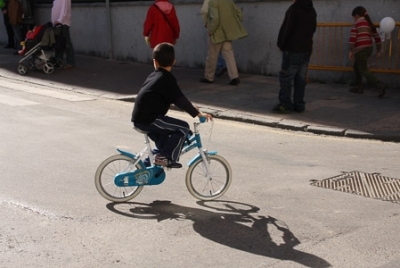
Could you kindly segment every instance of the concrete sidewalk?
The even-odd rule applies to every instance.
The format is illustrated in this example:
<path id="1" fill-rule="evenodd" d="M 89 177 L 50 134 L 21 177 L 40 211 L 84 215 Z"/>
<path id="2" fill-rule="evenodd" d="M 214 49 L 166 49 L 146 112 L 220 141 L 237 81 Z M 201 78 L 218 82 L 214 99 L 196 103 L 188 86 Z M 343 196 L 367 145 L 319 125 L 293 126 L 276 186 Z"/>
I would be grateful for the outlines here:
<path id="1" fill-rule="evenodd" d="M 305 113 L 275 114 L 270 110 L 278 101 L 279 82 L 277 77 L 246 74 L 240 74 L 241 83 L 237 86 L 228 85 L 229 78 L 227 74 L 215 79 L 214 84 L 203 84 L 198 81 L 203 75 L 203 70 L 174 67 L 172 71 L 176 77 L 181 88 L 190 100 L 199 106 L 204 111 L 211 113 L 214 117 L 251 123 L 273 127 L 319 134 L 400 142 L 400 90 L 389 88 L 382 99 L 377 98 L 377 92 L 372 88 L 366 88 L 363 94 L 353 94 L 348 92 L 348 86 L 341 84 L 331 84 L 309 83 L 306 89 L 306 109 Z M 30 71 L 25 77 L 17 73 L 18 62 L 22 57 L 13 55 L 11 50 L 0 48 L 0 78 L 5 79 L 12 79 L 45 86 L 62 90 L 68 90 L 94 96 L 129 101 L 134 101 L 135 97 L 146 77 L 153 69 L 152 64 L 140 64 L 132 62 L 104 59 L 81 55 L 76 56 L 77 68 L 70 70 L 57 70 L 51 75 L 45 74 L 41 71 Z"/>

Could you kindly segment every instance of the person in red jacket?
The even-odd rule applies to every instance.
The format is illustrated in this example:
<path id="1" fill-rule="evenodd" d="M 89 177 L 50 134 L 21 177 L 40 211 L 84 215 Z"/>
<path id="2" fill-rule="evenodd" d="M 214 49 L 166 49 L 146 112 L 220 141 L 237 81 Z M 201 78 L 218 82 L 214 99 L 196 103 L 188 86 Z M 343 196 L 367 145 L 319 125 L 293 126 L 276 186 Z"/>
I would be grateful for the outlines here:
<path id="1" fill-rule="evenodd" d="M 154 4 L 150 6 L 148 10 L 145 22 L 144 21 L 143 35 L 147 44 L 152 48 L 156 47 L 159 43 L 167 42 L 175 45 L 177 39 L 179 38 L 180 31 L 180 27 L 179 23 L 174 6 L 167 0 L 156 0 Z"/>

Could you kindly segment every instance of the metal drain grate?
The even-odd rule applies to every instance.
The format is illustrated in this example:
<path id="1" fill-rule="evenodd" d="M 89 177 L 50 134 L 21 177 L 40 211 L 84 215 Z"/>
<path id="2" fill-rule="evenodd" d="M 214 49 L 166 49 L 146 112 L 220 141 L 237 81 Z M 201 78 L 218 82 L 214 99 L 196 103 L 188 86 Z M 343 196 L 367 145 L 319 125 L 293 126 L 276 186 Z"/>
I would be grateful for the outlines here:
<path id="1" fill-rule="evenodd" d="M 341 175 L 315 182 L 311 183 L 311 185 L 324 188 L 336 190 L 344 192 L 363 196 L 392 202 L 400 204 L 400 180 L 383 176 L 378 173 L 349 172 Z"/>

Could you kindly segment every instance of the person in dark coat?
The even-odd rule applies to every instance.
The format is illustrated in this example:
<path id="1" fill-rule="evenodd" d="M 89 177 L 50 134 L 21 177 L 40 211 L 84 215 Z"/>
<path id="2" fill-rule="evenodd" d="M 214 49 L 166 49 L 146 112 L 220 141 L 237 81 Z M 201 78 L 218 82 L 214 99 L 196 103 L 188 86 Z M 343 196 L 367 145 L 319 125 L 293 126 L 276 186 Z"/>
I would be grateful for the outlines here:
<path id="1" fill-rule="evenodd" d="M 274 112 L 281 113 L 289 113 L 292 111 L 303 112 L 305 109 L 305 103 L 304 99 L 307 73 L 309 61 L 311 56 L 313 45 L 313 36 L 316 30 L 317 24 L 317 14 L 313 6 L 312 0 L 294 0 L 294 3 L 290 6 L 286 12 L 283 23 L 280 29 L 277 44 L 282 53 L 282 62 L 281 69 L 279 73 L 280 88 L 279 95 L 279 103 L 273 109 Z M 293 102 L 291 98 L 292 90 L 292 83 L 294 88 L 293 97 Z"/>
<path id="2" fill-rule="evenodd" d="M 8 38 L 8 41 L 7 45 L 3 48 L 15 48 L 14 35 L 13 29 L 10 23 L 8 13 L 8 0 L 5 0 L 4 2 L 5 4 L 2 10 L 3 15 L 4 23 L 6 30 Z"/>

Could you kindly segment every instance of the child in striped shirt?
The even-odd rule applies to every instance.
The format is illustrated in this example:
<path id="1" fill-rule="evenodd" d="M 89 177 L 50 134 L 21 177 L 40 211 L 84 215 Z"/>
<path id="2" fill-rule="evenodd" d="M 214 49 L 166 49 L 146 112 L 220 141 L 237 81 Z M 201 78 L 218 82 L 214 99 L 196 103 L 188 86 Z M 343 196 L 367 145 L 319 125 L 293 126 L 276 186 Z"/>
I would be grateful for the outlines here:
<path id="1" fill-rule="evenodd" d="M 373 49 L 373 42 L 375 41 L 377 52 L 377 57 L 380 57 L 381 52 L 381 39 L 365 8 L 361 6 L 358 6 L 351 12 L 354 19 L 354 23 L 351 29 L 349 42 L 350 46 L 349 58 L 354 61 L 353 67 L 355 76 L 355 88 L 351 88 L 349 92 L 356 93 L 363 93 L 363 77 L 365 77 L 368 83 L 377 87 L 379 92 L 378 97 L 381 98 L 384 96 L 387 85 L 377 79 L 370 71 L 367 64 L 368 62 L 368 58 L 372 55 Z"/>

